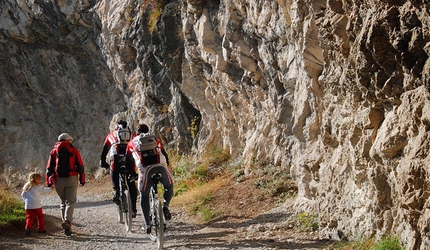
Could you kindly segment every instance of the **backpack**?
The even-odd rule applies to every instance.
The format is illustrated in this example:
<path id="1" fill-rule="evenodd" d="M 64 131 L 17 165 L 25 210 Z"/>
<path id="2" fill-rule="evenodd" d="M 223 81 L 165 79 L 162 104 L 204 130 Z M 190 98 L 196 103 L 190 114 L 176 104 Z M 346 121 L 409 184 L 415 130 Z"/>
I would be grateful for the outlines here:
<path id="1" fill-rule="evenodd" d="M 157 146 L 157 144 L 155 136 L 147 134 L 148 135 L 140 135 L 138 140 L 137 141 L 137 147 L 140 153 L 142 160 L 143 165 L 146 166 L 154 164 L 160 163 L 160 159 L 158 151 L 156 150 Z"/>
<path id="2" fill-rule="evenodd" d="M 127 144 L 118 144 L 120 143 L 112 145 L 114 151 L 115 149 L 116 153 L 113 157 L 114 157 L 114 164 L 115 168 L 116 166 L 120 167 L 122 165 L 126 165 L 126 150 Z"/>
<path id="3" fill-rule="evenodd" d="M 73 157 L 73 153 L 69 152 L 68 148 L 65 146 L 63 146 L 58 149 L 56 157 L 57 157 L 57 163 L 56 170 L 57 176 L 62 177 L 69 177 L 72 169 L 70 162 L 70 158 Z"/>

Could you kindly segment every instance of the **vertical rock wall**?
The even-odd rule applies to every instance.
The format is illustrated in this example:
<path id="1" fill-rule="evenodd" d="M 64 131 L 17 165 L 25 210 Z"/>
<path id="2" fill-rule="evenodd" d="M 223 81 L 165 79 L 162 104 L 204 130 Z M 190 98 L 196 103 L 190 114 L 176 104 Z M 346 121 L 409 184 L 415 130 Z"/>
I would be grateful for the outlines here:
<path id="1" fill-rule="evenodd" d="M 74 143 L 81 151 L 88 170 L 97 167 L 104 137 L 109 131 L 109 124 L 113 114 L 127 110 L 127 104 L 124 93 L 117 87 L 96 41 L 100 31 L 99 21 L 91 10 L 93 4 L 89 1 L 22 1 L 6 0 L 0 2 L 0 122 L 0 152 L 0 172 L 6 175 L 5 181 L 14 185 L 23 185 L 18 180 L 27 180 L 22 175 L 36 169 L 43 173 L 48 159 L 49 152 L 60 133 L 67 132 L 75 139 Z"/>
<path id="2" fill-rule="evenodd" d="M 323 93 L 320 104 L 321 111 L 321 122 L 319 140 L 310 151 L 306 150 L 307 154 L 318 155 L 314 161 L 308 162 L 300 156 L 294 168 L 297 176 L 311 176 L 302 183 L 304 197 L 314 201 L 319 211 L 323 231 L 339 237 L 357 238 L 390 233 L 400 235 L 403 241 L 412 249 L 425 249 L 428 244 L 428 165 L 429 103 L 428 61 L 430 36 L 428 14 L 429 4 L 421 1 L 361 1 L 350 3 L 339 1 L 328 1 L 323 16 L 316 15 L 315 20 L 319 28 L 320 45 L 323 50 L 325 65 L 318 82 Z"/>
<path id="3" fill-rule="evenodd" d="M 424 249 L 428 243 L 428 163 L 429 71 L 429 3 L 420 1 L 323 1 L 185 1 L 182 10 L 182 26 L 184 34 L 186 67 L 181 89 L 202 114 L 204 136 L 198 137 L 200 147 L 216 142 L 233 154 L 236 149 L 247 161 L 249 172 L 256 165 L 274 164 L 292 173 L 299 186 L 298 208 L 318 211 L 322 234 L 337 238 L 355 239 L 396 233 L 411 249 Z"/>

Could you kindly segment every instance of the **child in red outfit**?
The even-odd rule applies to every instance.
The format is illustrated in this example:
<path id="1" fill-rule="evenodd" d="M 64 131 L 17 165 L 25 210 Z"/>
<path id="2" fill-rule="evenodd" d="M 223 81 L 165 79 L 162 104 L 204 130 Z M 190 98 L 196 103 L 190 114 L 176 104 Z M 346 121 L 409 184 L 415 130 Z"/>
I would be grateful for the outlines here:
<path id="1" fill-rule="evenodd" d="M 32 226 L 35 218 L 37 218 L 38 224 L 38 233 L 46 233 L 45 227 L 44 216 L 42 210 L 42 206 L 40 196 L 41 193 L 46 193 L 50 192 L 53 187 L 49 188 L 46 188 L 41 185 L 41 175 L 37 173 L 30 173 L 28 181 L 24 186 L 21 195 L 25 202 L 26 219 L 25 230 L 26 235 L 30 235 Z"/>

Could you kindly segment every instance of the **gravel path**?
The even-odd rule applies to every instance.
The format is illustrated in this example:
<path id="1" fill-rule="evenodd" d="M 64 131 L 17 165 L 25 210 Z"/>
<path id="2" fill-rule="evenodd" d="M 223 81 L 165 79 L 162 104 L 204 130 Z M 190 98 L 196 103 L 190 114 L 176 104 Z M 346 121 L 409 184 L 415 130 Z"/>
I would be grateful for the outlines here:
<path id="1" fill-rule="evenodd" d="M 116 205 L 110 201 L 112 195 L 107 188 L 100 190 L 96 183 L 93 187 L 89 185 L 78 190 L 78 201 L 75 211 L 74 221 L 71 225 L 75 235 L 66 236 L 62 228 L 59 213 L 59 199 L 54 191 L 50 194 L 43 197 L 42 201 L 45 217 L 47 234 L 37 234 L 35 227 L 31 236 L 26 236 L 23 229 L 4 233 L 0 237 L 0 249 L 22 250 L 27 249 L 121 249 L 156 249 L 156 246 L 140 228 L 143 223 L 143 217 L 139 208 L 137 217 L 133 221 L 132 231 L 127 233 L 123 224 L 117 223 Z M 195 223 L 181 208 L 171 207 L 173 218 L 168 224 L 168 231 L 166 236 L 165 249 L 311 249 L 320 249 L 327 248 L 329 242 L 318 238 L 317 233 L 298 233 L 291 229 L 291 225 L 285 220 L 289 215 L 284 208 L 280 207 L 267 213 L 259 215 L 252 219 L 248 219 L 228 217 L 221 217 L 208 224 Z"/>

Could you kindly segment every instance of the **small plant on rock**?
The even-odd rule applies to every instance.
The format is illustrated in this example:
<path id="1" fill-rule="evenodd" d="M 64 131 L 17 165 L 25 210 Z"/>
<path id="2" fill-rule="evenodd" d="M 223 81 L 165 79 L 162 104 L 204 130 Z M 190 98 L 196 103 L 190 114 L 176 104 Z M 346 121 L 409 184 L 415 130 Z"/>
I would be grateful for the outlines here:
<path id="1" fill-rule="evenodd" d="M 298 229 L 299 231 L 306 232 L 313 232 L 318 230 L 319 228 L 318 220 L 318 216 L 316 213 L 312 213 L 302 212 L 297 215 L 297 222 L 298 226 L 295 228 Z"/>

